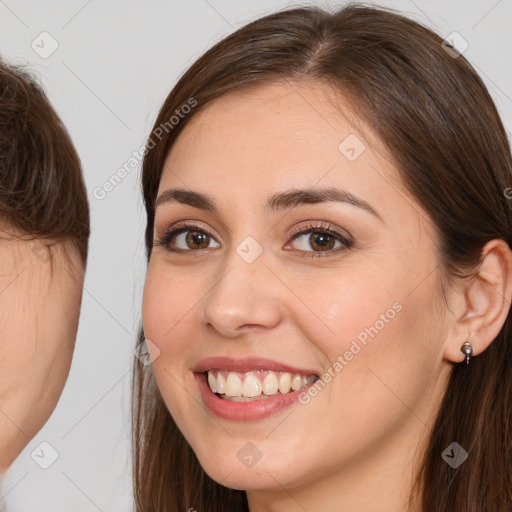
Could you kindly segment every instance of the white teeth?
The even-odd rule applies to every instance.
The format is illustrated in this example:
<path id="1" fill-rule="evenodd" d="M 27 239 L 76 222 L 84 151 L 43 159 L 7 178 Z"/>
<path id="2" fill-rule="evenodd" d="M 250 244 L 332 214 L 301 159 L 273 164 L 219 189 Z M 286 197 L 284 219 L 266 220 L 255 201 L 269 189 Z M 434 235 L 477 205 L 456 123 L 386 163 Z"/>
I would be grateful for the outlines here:
<path id="1" fill-rule="evenodd" d="M 250 397 L 250 398 L 261 395 L 262 391 L 262 386 L 256 376 L 252 373 L 248 373 L 245 378 L 243 383 L 242 390 L 242 395 L 246 397 Z"/>
<path id="2" fill-rule="evenodd" d="M 292 374 L 288 372 L 284 372 L 266 371 L 260 370 L 243 373 L 231 372 L 215 370 L 208 370 L 207 377 L 208 384 L 212 392 L 222 396 L 222 398 L 240 401 L 246 401 L 265 398 L 278 394 L 276 393 L 285 394 L 291 391 L 297 391 L 315 381 L 316 377 L 313 375 L 308 376 L 299 374 Z"/>
<path id="3" fill-rule="evenodd" d="M 273 395 L 277 393 L 279 387 L 278 382 L 278 380 L 276 374 L 271 372 L 264 378 L 263 383 L 263 393 L 266 395 Z"/>
<path id="4" fill-rule="evenodd" d="M 283 394 L 285 394 L 289 392 L 291 387 L 291 374 L 289 373 L 282 373 L 279 379 L 279 391 Z"/>
<path id="5" fill-rule="evenodd" d="M 237 373 L 231 372 L 227 376 L 225 387 L 226 391 L 225 392 L 226 396 L 231 397 L 238 396 L 242 396 L 242 381 Z"/>
<path id="6" fill-rule="evenodd" d="M 209 372 L 208 375 L 208 383 L 213 393 L 217 393 L 218 388 L 217 387 L 217 380 L 212 373 Z"/>
<path id="7" fill-rule="evenodd" d="M 224 394 L 226 393 L 226 389 L 225 385 L 226 381 L 224 376 L 219 371 L 217 377 L 216 381 L 217 385 L 216 387 L 216 391 L 213 391 L 213 389 L 211 390 L 215 393 Z M 212 375 L 213 377 L 213 372 L 208 372 L 208 375 Z"/>
<path id="8" fill-rule="evenodd" d="M 302 380 L 301 375 L 297 374 L 296 373 L 293 377 L 291 384 L 291 387 L 293 391 L 295 391 L 299 390 L 302 386 Z"/>

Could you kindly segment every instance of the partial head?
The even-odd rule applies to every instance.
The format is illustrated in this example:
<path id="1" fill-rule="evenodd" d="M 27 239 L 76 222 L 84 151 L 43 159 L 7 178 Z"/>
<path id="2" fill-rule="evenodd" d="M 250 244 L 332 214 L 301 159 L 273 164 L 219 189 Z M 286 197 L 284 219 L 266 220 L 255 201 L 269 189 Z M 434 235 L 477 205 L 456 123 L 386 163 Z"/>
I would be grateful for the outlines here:
<path id="1" fill-rule="evenodd" d="M 221 41 L 192 65 L 169 94 L 157 118 L 144 161 L 143 190 L 147 215 L 146 244 L 149 263 L 143 302 L 143 334 L 154 353 L 152 366 L 136 366 L 135 481 L 139 509 L 213 508 L 206 495 L 218 492 L 220 510 L 231 499 L 243 506 L 245 489 L 252 505 L 291 494 L 307 508 L 314 508 L 311 491 L 334 483 L 340 495 L 350 496 L 363 473 L 391 474 L 409 493 L 417 482 L 424 510 L 451 510 L 452 502 L 466 504 L 470 487 L 475 509 L 499 505 L 474 486 L 487 477 L 486 485 L 504 489 L 509 457 L 494 457 L 492 471 L 480 454 L 509 442 L 510 424 L 496 422 L 494 439 L 487 439 L 481 429 L 499 409 L 501 419 L 510 415 L 511 351 L 509 308 L 512 294 L 512 206 L 504 194 L 512 179 L 512 161 L 506 132 L 486 87 L 465 59 L 445 52 L 441 38 L 416 22 L 384 10 L 350 5 L 331 14 L 317 8 L 291 9 L 254 21 Z M 455 440 L 472 454 L 455 481 L 440 454 Z M 268 370 L 273 370 L 289 399 L 263 399 L 248 406 L 234 396 L 275 390 Z M 158 482 L 171 481 L 173 472 L 185 473 L 183 486 L 164 493 Z M 469 368 L 464 367 L 461 346 L 469 337 L 476 357 Z M 176 112 L 184 113 L 176 125 L 168 122 Z M 205 488 L 201 497 L 187 489 Z M 259 461 L 246 465 L 244 455 Z"/>
<path id="2" fill-rule="evenodd" d="M 34 77 L 22 69 L 0 63 L 0 318 L 2 328 L 0 343 L 0 408 L 3 413 L 0 417 L 0 470 L 4 471 L 47 420 L 57 404 L 69 371 L 76 337 L 89 238 L 89 210 L 79 157 L 63 124 Z"/>

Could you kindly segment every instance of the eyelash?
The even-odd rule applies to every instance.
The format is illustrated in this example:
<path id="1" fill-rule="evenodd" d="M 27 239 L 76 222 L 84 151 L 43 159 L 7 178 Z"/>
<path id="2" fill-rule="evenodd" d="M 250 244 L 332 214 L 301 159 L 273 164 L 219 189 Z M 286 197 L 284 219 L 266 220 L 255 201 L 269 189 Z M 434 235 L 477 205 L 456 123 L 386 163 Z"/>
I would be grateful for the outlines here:
<path id="1" fill-rule="evenodd" d="M 306 251 L 298 250 L 303 257 L 324 257 L 353 248 L 353 242 L 342 235 L 338 232 L 329 224 L 320 223 L 314 224 L 310 222 L 295 229 L 289 234 L 290 240 L 294 240 L 300 236 L 310 233 L 323 233 L 329 235 L 346 247 L 323 251 Z M 174 253 L 198 252 L 201 249 L 187 249 L 187 250 L 171 248 L 169 245 L 176 236 L 184 232 L 191 231 L 197 232 L 205 234 L 214 239 L 213 235 L 208 229 L 193 222 L 190 222 L 173 228 L 166 232 L 159 238 L 155 241 L 154 246 L 164 246 L 167 251 Z"/>

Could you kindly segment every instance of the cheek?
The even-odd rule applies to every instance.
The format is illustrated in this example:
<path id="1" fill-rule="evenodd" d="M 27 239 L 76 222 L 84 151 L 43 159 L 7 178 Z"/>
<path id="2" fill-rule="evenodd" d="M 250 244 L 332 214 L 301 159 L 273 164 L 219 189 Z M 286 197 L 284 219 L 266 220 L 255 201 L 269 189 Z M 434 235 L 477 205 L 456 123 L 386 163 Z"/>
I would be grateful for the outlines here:
<path id="1" fill-rule="evenodd" d="M 150 261 L 144 287 L 142 306 L 142 318 L 145 337 L 153 343 L 159 350 L 161 356 L 155 362 L 154 367 L 158 368 L 163 361 L 174 365 L 184 361 L 184 357 L 169 357 L 186 350 L 189 346 L 185 340 L 191 339 L 187 332 L 190 327 L 191 318 L 197 318 L 197 308 L 201 308 L 201 298 L 205 296 L 206 291 L 204 284 L 205 280 L 188 271 L 184 272 L 176 269 L 169 270 L 164 263 L 157 261 Z"/>
<path id="2" fill-rule="evenodd" d="M 58 359 L 60 353 L 67 354 L 72 350 L 76 337 L 80 308 L 81 288 L 76 282 L 71 282 L 66 287 L 49 280 L 43 280 L 40 274 L 29 274 L 25 281 L 20 281 L 17 288 L 13 288 L 9 294 L 4 296 L 5 301 L 0 309 L 0 321 L 3 328 L 2 339 L 2 349 L 11 353 L 11 361 L 18 360 L 35 371 L 44 366 L 44 362 L 48 359 Z M 59 371 L 57 366 L 54 371 Z"/>
<path id="3" fill-rule="evenodd" d="M 49 400 L 53 399 L 56 404 L 63 388 L 69 372 L 77 335 L 80 313 L 82 290 L 81 284 L 67 275 L 63 275 L 57 284 L 57 277 L 47 293 L 37 306 L 37 336 L 35 340 L 37 357 L 37 361 L 33 366 L 33 372 L 43 379 L 49 396 Z"/>
<path id="4" fill-rule="evenodd" d="M 200 307 L 198 294 L 195 290 L 197 279 L 179 277 L 179 272 L 169 270 L 161 263 L 152 261 L 149 265 L 144 287 L 142 306 L 142 318 L 145 338 L 151 342 L 147 344 L 149 352 L 154 351 L 154 358 L 152 362 L 151 369 L 165 404 L 178 426 L 185 436 L 194 429 L 189 423 L 189 418 L 195 418 L 203 412 L 201 408 L 197 409 L 200 397 L 191 401 L 189 394 L 183 391 L 195 389 L 194 377 L 187 367 L 188 350 L 190 350 L 190 319 L 194 317 L 194 307 Z"/>
<path id="5" fill-rule="evenodd" d="M 432 320 L 436 315 L 437 294 L 433 279 L 422 284 L 421 289 L 410 293 L 411 285 L 398 268 L 386 278 L 375 279 L 371 276 L 356 279 L 346 275 L 341 280 L 325 279 L 303 288 L 310 311 L 317 313 L 304 315 L 304 310 L 296 306 L 294 320 L 309 340 L 322 354 L 325 363 L 326 378 L 330 383 L 331 398 L 340 397 L 381 395 L 384 402 L 395 399 L 389 389 L 395 390 L 405 399 L 417 400 L 418 386 L 423 386 L 433 375 L 432 370 L 441 353 L 442 333 L 442 319 L 438 318 L 437 325 L 432 329 Z M 364 276 L 366 272 L 362 270 L 351 275 Z"/>
<path id="6" fill-rule="evenodd" d="M 144 286 L 142 305 L 142 320 L 145 337 L 155 343 L 161 351 L 165 348 L 162 344 L 163 340 L 168 332 L 173 330 L 173 326 L 177 325 L 180 318 L 184 315 L 183 306 L 183 287 L 177 286 L 175 280 L 170 277 L 170 273 L 165 271 L 164 266 L 154 263 L 152 259 L 149 265 Z"/>
<path id="7" fill-rule="evenodd" d="M 382 314 L 389 324 L 396 315 L 396 311 L 393 307 L 394 299 L 371 280 L 344 278 L 335 280 L 332 275 L 320 280 L 316 280 L 314 285 L 304 285 L 303 295 L 308 299 L 304 301 L 310 312 L 305 312 L 303 304 L 295 306 L 295 321 L 311 342 L 319 348 L 331 363 L 351 348 L 356 340 L 361 347 L 366 347 L 374 337 L 375 328 L 371 327 L 377 323 L 379 332 L 388 327 L 381 318 Z"/>
<path id="8" fill-rule="evenodd" d="M 22 423 L 24 431 L 32 437 L 41 428 L 57 404 L 69 372 L 77 331 L 82 289 L 80 284 L 66 273 L 54 272 L 52 276 L 46 273 L 46 268 L 33 267 L 27 274 L 26 279 L 20 279 L 17 287 L 10 289 L 9 300 L 0 311 L 3 329 L 2 341 L 0 351 L 0 368 L 3 378 L 0 387 L 0 400 L 4 409 L 9 411 L 10 415 Z"/>
<path id="9" fill-rule="evenodd" d="M 55 293 L 48 310 L 46 313 L 47 323 L 46 327 L 49 337 L 54 337 L 61 341 L 57 344 L 73 347 L 76 339 L 79 321 L 81 305 L 82 288 L 77 284 L 75 287 L 73 282 L 73 288 L 69 287 Z"/>

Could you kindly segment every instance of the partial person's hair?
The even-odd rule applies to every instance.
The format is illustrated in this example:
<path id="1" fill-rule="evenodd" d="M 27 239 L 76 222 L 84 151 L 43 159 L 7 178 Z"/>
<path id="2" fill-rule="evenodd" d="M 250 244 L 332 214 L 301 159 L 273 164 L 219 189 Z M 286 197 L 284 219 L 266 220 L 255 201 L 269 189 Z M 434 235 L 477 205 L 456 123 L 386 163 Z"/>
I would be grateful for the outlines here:
<path id="1" fill-rule="evenodd" d="M 482 80 L 464 57 L 443 46 L 443 39 L 427 28 L 391 10 L 351 4 L 331 13 L 317 7 L 294 8 L 278 12 L 247 24 L 212 47 L 185 72 L 169 94 L 155 121 L 155 128 L 164 125 L 180 107 L 193 98 L 198 105 L 158 140 L 148 145 L 143 164 L 142 185 L 147 218 L 145 239 L 148 261 L 152 251 L 156 196 L 166 158 L 187 122 L 213 100 L 231 92 L 280 81 L 320 84 L 346 98 L 360 119 L 369 125 L 388 148 L 406 188 L 429 214 L 436 228 L 439 263 L 445 286 L 453 277 L 474 276 L 481 261 L 481 248 L 492 239 L 503 239 L 512 247 L 512 204 L 503 193 L 512 183 L 512 162 L 509 142 L 499 114 Z M 410 497 L 426 512 L 509 512 L 512 508 L 512 323 L 510 311 L 501 332 L 485 351 L 473 359 L 470 368 L 455 363 Z M 248 510 L 245 492 L 225 488 L 208 477 L 172 418 L 158 390 L 151 368 L 136 360 L 133 384 L 133 463 L 136 510 L 176 512 L 191 508 L 216 512 Z M 455 440 L 470 454 L 466 462 L 454 470 L 440 455 Z M 138 342 L 145 340 L 142 330 Z"/>
<path id="2" fill-rule="evenodd" d="M 34 76 L 23 68 L 0 62 L 0 221 L 12 227 L 17 232 L 34 239 L 40 239 L 49 245 L 60 242 L 68 242 L 77 248 L 85 266 L 87 257 L 90 228 L 89 223 L 89 206 L 79 158 L 66 129 Z"/>

